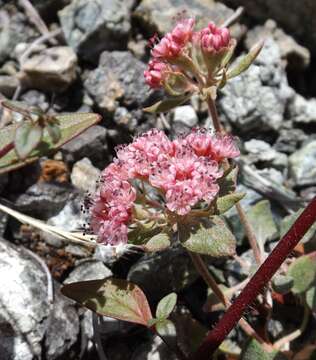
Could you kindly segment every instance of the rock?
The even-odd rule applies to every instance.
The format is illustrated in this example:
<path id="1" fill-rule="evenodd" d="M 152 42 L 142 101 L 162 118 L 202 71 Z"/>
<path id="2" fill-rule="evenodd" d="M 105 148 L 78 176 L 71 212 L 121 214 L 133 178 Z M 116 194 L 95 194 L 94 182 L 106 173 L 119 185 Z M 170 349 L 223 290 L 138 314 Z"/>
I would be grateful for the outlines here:
<path id="1" fill-rule="evenodd" d="M 92 97 L 100 110 L 105 113 L 109 113 L 113 114 L 116 108 L 120 105 L 128 108 L 135 107 L 140 108 L 150 104 L 153 92 L 148 90 L 144 82 L 143 73 L 146 67 L 143 63 L 136 59 L 130 52 L 120 51 L 116 51 L 110 52 L 106 51 L 101 54 L 99 65 L 96 69 L 90 72 L 84 84 L 87 91 Z"/>
<path id="2" fill-rule="evenodd" d="M 38 261 L 34 258 L 23 248 L 17 248 L 1 238 L 0 245 L 0 265 L 1 273 L 7 275 L 0 278 L 0 350 L 2 359 L 23 360 L 41 359 L 43 357 L 49 359 L 55 359 L 59 356 L 64 356 L 77 339 L 79 328 L 79 322 L 74 306 L 65 298 L 56 292 L 52 310 L 48 302 L 47 275 Z M 46 337 L 46 347 L 42 344 Z"/>
<path id="3" fill-rule="evenodd" d="M 21 95 L 21 101 L 26 103 L 30 106 L 40 107 L 43 111 L 47 111 L 48 110 L 50 105 L 50 101 L 47 96 L 43 93 L 39 91 L 35 90 L 29 90 L 27 91 Z"/>
<path id="4" fill-rule="evenodd" d="M 107 146 L 106 135 L 106 129 L 98 125 L 96 125 L 91 127 L 84 132 L 80 135 L 63 146 L 61 150 L 64 158 L 66 162 L 72 164 L 77 161 L 81 159 L 86 157 L 90 159 L 96 166 L 103 168 L 108 160 Z"/>
<path id="5" fill-rule="evenodd" d="M 194 109 L 191 105 L 186 105 L 184 106 L 178 106 L 174 111 L 173 121 L 176 122 L 180 122 L 184 123 L 187 127 L 192 127 L 196 126 L 198 122 L 198 118 L 196 113 Z"/>
<path id="6" fill-rule="evenodd" d="M 296 151 L 306 139 L 307 135 L 300 129 L 281 129 L 279 133 L 279 136 L 274 146 L 275 149 L 284 153 L 290 154 Z"/>
<path id="7" fill-rule="evenodd" d="M 289 174 L 293 180 L 296 186 L 300 186 L 315 185 L 316 183 L 316 140 L 312 140 L 301 148 L 292 154 L 289 158 Z"/>
<path id="8" fill-rule="evenodd" d="M 164 34 L 171 30 L 172 26 L 173 26 L 172 19 L 176 18 L 181 12 L 186 11 L 188 16 L 197 18 L 197 27 L 203 26 L 211 20 L 217 22 L 217 23 L 222 22 L 232 15 L 233 11 L 224 5 L 210 0 L 187 0 L 183 1 L 173 0 L 163 0 L 159 1 L 151 0 L 143 0 L 133 14 L 141 24 L 147 28 L 151 33 L 158 32 Z"/>
<path id="9" fill-rule="evenodd" d="M 34 31 L 34 26 L 30 25 L 27 18 L 24 14 L 17 12 L 11 14 L 4 10 L 0 10 L 0 21 L 1 25 L 0 34 L 0 64 L 4 62 L 7 59 L 13 56 L 16 45 L 22 42 L 29 42 L 39 35 L 35 29 Z"/>
<path id="10" fill-rule="evenodd" d="M 240 6 L 244 6 L 248 14 L 257 19 L 266 20 L 267 18 L 271 18 L 277 21 L 277 23 L 289 33 L 300 39 L 302 44 L 306 46 L 314 53 L 316 48 L 316 34 L 314 30 L 316 26 L 316 19 L 314 15 L 316 11 L 316 4 L 314 0 L 302 0 L 298 2 L 290 0 L 259 0 L 255 1 L 251 0 L 221 0 L 225 3 L 234 7 Z M 302 19 L 304 19 L 303 25 L 302 23 Z"/>
<path id="11" fill-rule="evenodd" d="M 156 300 L 160 300 L 165 295 L 174 291 L 176 292 L 181 290 L 196 280 L 198 276 L 193 266 L 190 258 L 182 247 L 172 247 L 167 250 L 162 252 L 143 256 L 137 263 L 132 266 L 128 274 L 128 280 L 133 282 L 140 286 L 149 298 Z"/>
<path id="12" fill-rule="evenodd" d="M 40 90 L 58 92 L 62 92 L 68 88 L 76 79 L 76 73 L 77 57 L 72 48 L 65 46 L 58 46 L 46 49 L 41 52 L 30 57 L 23 62 L 20 75 L 20 80 L 24 87 L 29 88 L 35 88 Z"/>
<path id="13" fill-rule="evenodd" d="M 254 64 L 245 72 L 240 76 L 230 80 L 223 89 L 223 95 L 219 101 L 219 106 L 224 118 L 240 131 L 244 133 L 257 130 L 264 131 L 276 131 L 281 127 L 283 120 L 285 111 L 289 102 L 294 97 L 294 91 L 289 86 L 287 80 L 286 75 L 281 63 L 280 51 L 275 41 L 271 39 L 267 39 L 264 47 Z"/>
<path id="14" fill-rule="evenodd" d="M 80 261 L 76 264 L 75 268 L 70 274 L 64 282 L 64 284 L 68 284 L 73 282 L 93 280 L 102 279 L 112 276 L 112 272 L 100 261 L 92 259 L 87 259 L 89 260 L 84 260 Z"/>
<path id="15" fill-rule="evenodd" d="M 243 157 L 247 162 L 252 163 L 256 163 L 260 162 L 265 164 L 265 166 L 269 166 L 269 165 L 282 170 L 286 168 L 288 164 L 288 160 L 286 155 L 277 151 L 268 143 L 261 140 L 253 139 L 245 142 L 244 145 L 245 149 L 248 153 L 248 155 Z"/>
<path id="16" fill-rule="evenodd" d="M 179 358 L 175 356 L 175 355 L 167 346 L 158 336 L 155 336 L 152 340 L 152 341 L 140 346 L 133 354 L 133 355 L 130 360 L 162 360 L 166 359 L 171 360 L 175 360 Z"/>
<path id="17" fill-rule="evenodd" d="M 47 183 L 43 182 L 40 182 L 35 184 L 28 188 L 26 192 L 18 197 L 16 201 L 16 205 L 20 211 L 42 219 L 47 219 L 57 214 L 65 205 L 73 192 L 73 188 L 71 186 L 64 184 Z"/>
<path id="18" fill-rule="evenodd" d="M 273 20 L 269 19 L 271 20 L 267 20 L 264 26 L 257 26 L 249 31 L 247 32 L 247 36 L 245 42 L 246 46 L 248 50 L 256 43 L 261 39 L 264 39 L 268 37 L 272 37 L 276 42 L 280 48 L 281 58 L 286 60 L 289 68 L 296 70 L 302 70 L 307 68 L 310 64 L 311 57 L 310 53 L 308 49 L 298 44 L 292 37 L 288 35 L 281 29 L 277 27 L 277 23 Z"/>
<path id="19" fill-rule="evenodd" d="M 19 80 L 14 76 L 4 75 L 0 75 L 0 93 L 6 97 L 11 98 L 12 98 L 13 94 L 15 93 L 16 89 L 20 84 Z"/>
<path id="20" fill-rule="evenodd" d="M 113 120 L 117 125 L 126 129 L 130 132 L 135 132 L 135 129 L 137 129 L 140 122 L 143 114 L 141 109 L 131 110 L 131 111 L 124 107 L 119 106 L 115 111 L 113 118 Z"/>
<path id="21" fill-rule="evenodd" d="M 79 318 L 73 302 L 60 294 L 59 288 L 55 286 L 55 296 L 53 309 L 49 321 L 49 325 L 47 329 L 47 334 L 45 339 L 46 357 L 47 360 L 53 360 L 62 358 L 64 355 L 68 356 L 69 352 L 73 345 L 77 342 L 79 333 Z"/>
<path id="22" fill-rule="evenodd" d="M 307 100 L 300 95 L 296 94 L 294 99 L 291 103 L 289 107 L 289 117 L 296 123 L 303 126 L 306 125 L 312 125 L 316 124 L 316 99 L 314 98 Z"/>
<path id="23" fill-rule="evenodd" d="M 99 179 L 101 171 L 93 166 L 91 162 L 88 158 L 84 158 L 74 164 L 71 175 L 71 180 L 73 185 L 77 188 L 85 192 L 94 192 L 96 189 L 97 182 Z"/>
<path id="24" fill-rule="evenodd" d="M 135 0 L 75 0 L 59 12 L 59 18 L 67 43 L 82 57 L 93 62 L 97 61 L 99 54 L 104 50 L 109 50 L 122 49 L 126 48 L 127 42 L 127 37 L 131 28 L 130 23 L 130 10 Z"/>

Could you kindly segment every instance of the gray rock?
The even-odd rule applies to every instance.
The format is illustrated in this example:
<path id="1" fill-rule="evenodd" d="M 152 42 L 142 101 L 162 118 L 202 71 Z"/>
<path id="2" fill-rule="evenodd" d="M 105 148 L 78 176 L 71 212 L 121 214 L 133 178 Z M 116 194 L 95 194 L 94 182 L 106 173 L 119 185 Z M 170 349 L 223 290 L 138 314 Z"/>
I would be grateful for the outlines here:
<path id="1" fill-rule="evenodd" d="M 73 302 L 60 294 L 60 291 L 57 286 L 55 293 L 54 306 L 49 320 L 49 324 L 45 340 L 46 356 L 46 360 L 52 360 L 59 359 L 68 354 L 72 346 L 77 342 L 79 333 L 79 318 Z"/>
<path id="2" fill-rule="evenodd" d="M 2 10 L 0 12 L 0 21 L 1 25 L 0 34 L 0 63 L 13 56 L 16 45 L 22 42 L 28 42 L 34 40 L 34 38 L 38 36 L 37 30 L 34 30 L 34 26 L 30 26 L 26 16 L 24 14 L 17 12 L 9 15 L 8 11 Z"/>
<path id="3" fill-rule="evenodd" d="M 79 321 L 74 307 L 69 301 L 56 292 L 52 309 L 51 310 L 48 300 L 47 275 L 38 261 L 22 248 L 17 248 L 1 238 L 0 243 L 0 265 L 1 273 L 7 276 L 0 278 L 0 347 L 1 359 L 24 360 L 41 359 L 43 355 L 46 359 L 55 359 L 59 356 L 64 356 L 69 348 L 76 342 L 79 329 Z M 44 338 L 46 336 L 46 346 L 42 347 Z"/>
<path id="4" fill-rule="evenodd" d="M 134 353 L 131 359 L 132 360 L 162 360 L 166 359 L 170 360 L 174 360 L 178 359 L 175 355 L 167 346 L 158 336 L 157 336 L 152 339 L 152 341 L 140 346 Z"/>
<path id="5" fill-rule="evenodd" d="M 178 16 L 181 12 L 186 11 L 188 16 L 197 18 L 197 27 L 203 26 L 211 20 L 219 23 L 231 16 L 233 11 L 222 4 L 208 0 L 186 0 L 182 1 L 176 0 L 163 0 L 159 1 L 151 0 L 143 0 L 134 12 L 134 16 L 150 31 L 157 31 L 162 34 L 170 31 L 173 25 L 172 19 Z"/>
<path id="6" fill-rule="evenodd" d="M 181 122 L 185 124 L 185 125 L 189 127 L 193 127 L 197 125 L 198 121 L 198 117 L 194 109 L 191 105 L 186 105 L 184 106 L 178 106 L 174 111 L 173 121 L 176 122 Z"/>
<path id="7" fill-rule="evenodd" d="M 29 187 L 26 192 L 18 197 L 16 201 L 16 204 L 19 210 L 19 211 L 27 213 L 32 215 L 41 219 L 46 219 L 51 217 L 57 214 L 65 205 L 69 199 L 73 191 L 72 187 L 68 185 L 42 182 L 39 182 Z"/>
<path id="8" fill-rule="evenodd" d="M 2 75 L 0 75 L 0 93 L 9 98 L 11 98 L 13 95 L 16 89 L 20 84 L 20 83 L 16 76 Z"/>
<path id="9" fill-rule="evenodd" d="M 27 91 L 21 95 L 21 101 L 26 103 L 30 106 L 34 106 L 39 107 L 44 111 L 48 110 L 50 105 L 50 101 L 45 94 L 37 90 L 29 90 Z"/>
<path id="10" fill-rule="evenodd" d="M 75 0 L 59 12 L 59 18 L 67 43 L 81 56 L 88 60 L 97 61 L 98 55 L 104 50 L 122 49 L 126 48 L 128 34 L 130 30 L 130 10 L 133 4 L 134 0 Z"/>
<path id="11" fill-rule="evenodd" d="M 289 115 L 290 119 L 294 121 L 294 122 L 303 126 L 304 124 L 307 125 L 311 125 L 316 124 L 316 99 L 314 98 L 307 100 L 297 93 L 294 99 L 291 103 L 289 107 Z"/>
<path id="12" fill-rule="evenodd" d="M 253 65 L 245 72 L 240 76 L 229 81 L 222 91 L 223 95 L 219 102 L 220 109 L 224 117 L 234 126 L 243 133 L 256 130 L 264 131 L 267 130 L 277 130 L 281 127 L 285 111 L 289 102 L 294 97 L 294 91 L 289 87 L 285 72 L 282 66 L 279 48 L 273 39 L 267 39 L 264 47 L 261 53 Z"/>
<path id="13" fill-rule="evenodd" d="M 249 152 L 247 156 L 243 156 L 243 159 L 250 163 L 259 163 L 257 162 L 265 163 L 265 165 L 271 166 L 282 170 L 286 168 L 288 164 L 288 160 L 286 155 L 277 151 L 268 143 L 261 140 L 254 139 L 244 142 L 245 151 Z"/>
<path id="14" fill-rule="evenodd" d="M 314 15 L 316 11 L 316 4 L 314 0 L 303 0 L 299 1 L 285 0 L 221 0 L 228 5 L 231 5 L 235 7 L 241 5 L 245 7 L 248 14 L 257 19 L 265 20 L 269 18 L 275 19 L 288 33 L 294 35 L 301 40 L 301 43 L 307 46 L 314 54 L 316 47 L 316 34 L 314 30 L 316 26 L 316 19 Z M 302 19 L 304 20 L 302 24 Z"/>
<path id="15" fill-rule="evenodd" d="M 313 140 L 294 153 L 289 157 L 289 174 L 292 178 L 296 186 L 316 185 L 316 140 Z"/>
<path id="16" fill-rule="evenodd" d="M 97 182 L 100 176 L 101 171 L 92 165 L 91 161 L 87 158 L 83 158 L 74 164 L 71 175 L 71 180 L 73 185 L 77 188 L 85 192 L 94 192 L 96 189 Z"/>
<path id="17" fill-rule="evenodd" d="M 71 164 L 81 159 L 86 157 L 90 159 L 96 166 L 104 167 L 104 166 L 108 160 L 107 146 L 106 135 L 107 134 L 106 129 L 98 125 L 95 125 L 90 128 L 62 147 L 61 151 L 66 162 Z"/>
<path id="18" fill-rule="evenodd" d="M 152 299 L 159 300 L 165 294 L 175 291 L 175 292 L 179 291 L 187 286 L 197 279 L 198 276 L 193 266 L 190 258 L 184 250 L 184 249 L 180 247 L 172 247 L 165 251 L 158 253 L 143 256 L 137 263 L 132 266 L 128 274 L 128 280 L 129 280 L 139 285 L 146 294 L 146 295 Z"/>
<path id="19" fill-rule="evenodd" d="M 290 154 L 296 151 L 306 139 L 307 135 L 300 129 L 293 129 L 289 128 L 291 129 L 281 129 L 279 133 L 279 136 L 275 144 L 274 143 L 274 148 L 278 151 L 285 153 Z"/>
<path id="20" fill-rule="evenodd" d="M 35 54 L 24 61 L 21 68 L 20 79 L 24 87 L 29 88 L 35 88 L 41 90 L 58 92 L 62 92 L 68 88 L 76 79 L 76 73 L 77 57 L 72 48 L 65 46 L 58 46 L 50 48 L 44 50 L 38 54 Z"/>
<path id="21" fill-rule="evenodd" d="M 120 105 L 129 108 L 133 106 L 140 108 L 148 104 L 152 95 L 152 91 L 148 91 L 143 78 L 143 72 L 145 69 L 145 65 L 134 57 L 130 52 L 120 51 L 109 52 L 105 51 L 101 55 L 98 68 L 90 72 L 84 84 L 89 94 L 90 94 L 101 111 L 105 113 L 114 113 L 115 109 Z"/>
<path id="22" fill-rule="evenodd" d="M 113 118 L 114 122 L 119 126 L 125 128 L 127 128 L 130 132 L 134 132 L 137 128 L 140 121 L 143 115 L 141 109 L 131 110 L 131 111 L 124 107 L 119 106 L 115 111 Z"/>
<path id="23" fill-rule="evenodd" d="M 64 282 L 66 284 L 74 282 L 83 281 L 102 279 L 112 276 L 112 272 L 100 261 L 92 259 L 78 261 L 74 270 L 70 274 Z"/>
<path id="24" fill-rule="evenodd" d="M 281 29 L 277 27 L 277 23 L 271 19 L 266 21 L 266 22 L 263 26 L 259 25 L 247 32 L 247 35 L 245 43 L 247 48 L 249 49 L 256 43 L 260 40 L 264 39 L 267 37 L 273 37 L 273 38 L 279 46 L 282 59 L 285 59 L 290 69 L 301 70 L 307 68 L 310 64 L 310 53 L 308 49 L 300 45 L 296 42 L 294 38 L 288 35 Z"/>

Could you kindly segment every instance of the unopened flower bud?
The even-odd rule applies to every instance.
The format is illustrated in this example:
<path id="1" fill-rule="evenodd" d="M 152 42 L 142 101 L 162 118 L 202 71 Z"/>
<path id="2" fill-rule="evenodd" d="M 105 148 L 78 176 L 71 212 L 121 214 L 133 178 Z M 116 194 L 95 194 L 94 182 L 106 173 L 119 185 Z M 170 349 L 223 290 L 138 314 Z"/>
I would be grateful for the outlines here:
<path id="1" fill-rule="evenodd" d="M 164 74 L 164 73 L 168 68 L 168 66 L 164 63 L 158 60 L 151 60 L 148 65 L 148 69 L 144 71 L 144 75 L 146 83 L 152 88 L 158 88 L 162 86 L 162 82 Z"/>

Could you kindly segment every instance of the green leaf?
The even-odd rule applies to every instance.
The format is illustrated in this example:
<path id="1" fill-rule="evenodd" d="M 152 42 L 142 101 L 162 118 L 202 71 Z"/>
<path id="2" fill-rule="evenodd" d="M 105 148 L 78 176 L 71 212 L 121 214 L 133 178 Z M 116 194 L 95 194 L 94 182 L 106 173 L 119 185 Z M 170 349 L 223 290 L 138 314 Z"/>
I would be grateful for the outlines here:
<path id="1" fill-rule="evenodd" d="M 316 272 L 316 262 L 314 258 L 308 255 L 304 255 L 296 259 L 289 267 L 287 276 L 288 275 L 292 277 L 294 282 L 292 290 L 294 294 L 306 292 L 315 282 Z"/>
<path id="2" fill-rule="evenodd" d="M 315 313 L 316 313 L 316 287 L 314 286 L 313 285 L 306 293 L 306 302 L 310 309 Z"/>
<path id="3" fill-rule="evenodd" d="M 263 252 L 264 246 L 267 240 L 271 240 L 277 233 L 277 228 L 271 211 L 270 202 L 267 200 L 262 200 L 254 205 L 247 213 L 246 215 L 253 229 L 260 248 Z"/>
<path id="4" fill-rule="evenodd" d="M 282 221 L 280 225 L 280 237 L 282 238 L 288 231 L 292 226 L 298 217 L 300 216 L 304 209 L 299 209 L 298 211 L 285 217 Z M 316 229 L 316 224 L 314 224 L 307 232 L 304 236 L 300 242 L 305 243 L 312 239 L 315 233 Z"/>
<path id="5" fill-rule="evenodd" d="M 55 145 L 53 142 L 46 129 L 44 129 L 43 137 L 41 142 L 37 148 L 33 150 L 28 158 L 24 160 L 20 160 L 14 150 L 9 152 L 5 156 L 0 159 L 0 174 L 13 170 L 35 161 L 41 156 L 50 154 L 58 149 L 63 145 L 77 136 L 90 127 L 98 123 L 101 119 L 100 115 L 91 113 L 75 113 L 73 114 L 55 115 L 56 118 L 60 124 L 61 136 L 60 140 Z M 16 125 L 8 126 L 0 130 L 0 142 L 2 148 L 13 141 L 15 135 Z M 24 123 L 30 123 L 30 121 L 24 121 Z"/>
<path id="6" fill-rule="evenodd" d="M 25 159 L 38 145 L 40 143 L 43 133 L 43 129 L 40 125 L 29 122 L 24 121 L 16 127 L 15 135 L 14 144 L 16 152 L 18 156 L 21 160 Z"/>
<path id="7" fill-rule="evenodd" d="M 236 189 L 236 185 L 238 172 L 238 168 L 236 167 L 230 167 L 230 169 L 225 173 L 223 177 L 218 180 L 218 183 L 220 187 L 219 196 L 221 197 L 229 194 L 235 191 Z"/>
<path id="8" fill-rule="evenodd" d="M 74 300 L 80 304 L 98 314 L 114 318 L 147 326 L 148 322 L 152 317 L 151 311 L 146 297 L 140 288 L 134 284 L 124 280 L 112 278 L 105 278 L 107 279 L 86 281 L 67 284 L 62 287 L 61 292 L 66 296 Z"/>
<path id="9" fill-rule="evenodd" d="M 60 140 L 62 135 L 61 136 L 61 131 L 59 125 L 55 123 L 50 123 L 52 124 L 47 124 L 45 128 L 46 128 L 51 138 L 53 143 L 55 144 Z"/>
<path id="10" fill-rule="evenodd" d="M 287 275 L 275 275 L 272 280 L 272 287 L 274 291 L 281 294 L 285 294 L 290 292 L 294 284 L 294 281 L 292 277 Z"/>
<path id="11" fill-rule="evenodd" d="M 154 318 L 150 318 L 152 319 L 149 319 L 147 323 L 147 327 L 150 328 L 152 327 L 159 322 L 159 319 Z"/>
<path id="12" fill-rule="evenodd" d="M 242 351 L 242 353 L 240 359 L 243 360 L 285 360 L 287 359 L 282 353 L 275 351 L 271 353 L 266 352 L 258 342 L 254 339 L 251 339 L 246 345 Z"/>
<path id="13" fill-rule="evenodd" d="M 239 75 L 243 72 L 247 70 L 257 57 L 262 49 L 265 42 L 261 41 L 260 41 L 252 47 L 248 53 L 239 59 L 235 65 L 233 64 L 231 68 L 228 70 L 227 75 L 227 79 L 230 79 Z"/>
<path id="14" fill-rule="evenodd" d="M 183 246 L 190 251 L 215 257 L 231 256 L 235 254 L 236 248 L 236 240 L 224 221 L 218 216 L 214 216 L 209 219 L 199 219 L 199 221 L 194 223 L 192 219 L 192 223 L 179 224 L 179 238 Z"/>
<path id="15" fill-rule="evenodd" d="M 246 194 L 244 193 L 239 193 L 235 192 L 221 197 L 218 197 L 216 205 L 217 207 L 218 214 L 222 214 L 226 212 L 242 199 Z"/>
<path id="16" fill-rule="evenodd" d="M 172 321 L 165 319 L 157 322 L 155 326 L 156 330 L 160 336 L 162 336 L 165 341 L 169 344 L 173 344 L 172 345 L 176 344 L 176 330 L 175 326 Z"/>
<path id="17" fill-rule="evenodd" d="M 154 252 L 163 250 L 169 247 L 171 243 L 170 240 L 170 236 L 168 233 L 162 232 L 152 237 L 143 247 L 144 251 L 150 252 Z"/>
<path id="18" fill-rule="evenodd" d="M 185 95 L 177 96 L 172 97 L 159 101 L 151 106 L 143 109 L 144 111 L 152 113 L 162 112 L 166 112 L 182 104 L 188 100 L 191 96 L 193 94 L 189 94 Z"/>
<path id="19" fill-rule="evenodd" d="M 157 306 L 156 313 L 156 317 L 159 319 L 167 319 L 173 310 L 176 304 L 177 300 L 177 295 L 176 293 L 172 293 L 162 298 L 164 299 L 161 299 Z"/>

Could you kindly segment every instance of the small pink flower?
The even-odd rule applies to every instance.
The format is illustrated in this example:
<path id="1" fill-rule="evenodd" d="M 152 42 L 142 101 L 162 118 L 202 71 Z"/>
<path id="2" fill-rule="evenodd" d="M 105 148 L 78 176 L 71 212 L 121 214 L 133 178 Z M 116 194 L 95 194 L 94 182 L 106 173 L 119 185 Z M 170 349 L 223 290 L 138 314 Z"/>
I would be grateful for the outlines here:
<path id="1" fill-rule="evenodd" d="M 192 18 L 187 18 L 189 19 L 184 19 L 179 21 L 171 33 L 172 38 L 176 43 L 184 46 L 185 45 L 192 39 L 193 29 L 193 28 L 195 24 L 195 20 Z"/>
<path id="2" fill-rule="evenodd" d="M 206 52 L 215 52 L 219 51 L 224 48 L 228 47 L 230 42 L 230 34 L 228 29 L 226 28 L 222 28 L 216 27 L 216 25 L 212 22 L 210 22 L 207 28 L 202 29 L 200 32 L 200 41 L 202 49 Z"/>
<path id="3" fill-rule="evenodd" d="M 154 59 L 150 61 L 148 65 L 148 69 L 144 71 L 144 75 L 146 83 L 152 88 L 158 88 L 162 86 L 162 82 L 164 77 L 164 74 L 168 68 L 168 66 L 164 63 L 156 59 Z"/>
<path id="4" fill-rule="evenodd" d="M 192 185 L 192 181 L 186 180 L 188 181 L 182 181 L 177 183 L 170 187 L 166 193 L 166 201 L 167 201 L 166 205 L 170 211 L 175 212 L 179 215 L 184 215 L 190 212 L 192 206 L 193 206 L 197 203 L 198 199 L 195 193 L 194 189 Z"/>
<path id="5" fill-rule="evenodd" d="M 167 33 L 160 41 L 157 45 L 155 45 L 151 52 L 152 56 L 155 58 L 168 60 L 169 59 L 176 58 L 181 52 L 183 48 L 183 44 L 178 44 L 172 37 L 171 33 Z"/>

